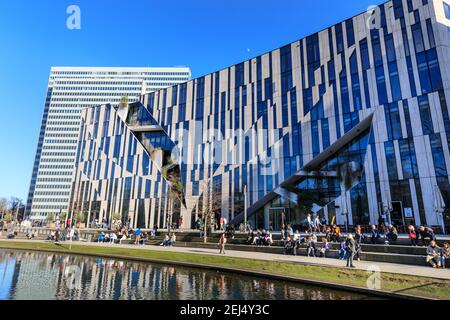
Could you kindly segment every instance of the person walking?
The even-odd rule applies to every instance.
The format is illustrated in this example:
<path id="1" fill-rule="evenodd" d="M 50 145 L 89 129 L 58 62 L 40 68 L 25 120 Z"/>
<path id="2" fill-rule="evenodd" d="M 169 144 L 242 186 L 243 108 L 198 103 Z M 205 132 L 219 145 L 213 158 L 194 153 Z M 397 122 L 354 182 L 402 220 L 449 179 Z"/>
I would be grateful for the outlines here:
<path id="1" fill-rule="evenodd" d="M 354 264 L 353 266 L 353 261 L 354 255 L 356 250 L 355 241 L 352 234 L 348 233 L 347 238 L 345 245 L 346 245 L 347 257 L 347 264 L 346 266 L 350 268 L 355 268 Z"/>
<path id="2" fill-rule="evenodd" d="M 360 261 L 362 248 L 363 235 L 361 230 L 361 226 L 359 224 L 356 228 L 355 233 L 355 252 L 354 259 L 357 259 L 355 260 Z"/>
<path id="3" fill-rule="evenodd" d="M 314 221 L 312 219 L 311 214 L 308 214 L 307 217 L 307 232 L 309 233 L 313 231 L 314 225 Z"/>
<path id="4" fill-rule="evenodd" d="M 315 233 L 320 232 L 321 232 L 321 228 L 322 224 L 320 218 L 320 217 L 321 216 L 317 215 L 314 220 L 314 231 Z"/>
<path id="5" fill-rule="evenodd" d="M 218 253 L 222 254 L 225 254 L 225 247 L 227 240 L 225 232 L 224 234 L 223 232 L 219 240 L 220 252 Z"/>

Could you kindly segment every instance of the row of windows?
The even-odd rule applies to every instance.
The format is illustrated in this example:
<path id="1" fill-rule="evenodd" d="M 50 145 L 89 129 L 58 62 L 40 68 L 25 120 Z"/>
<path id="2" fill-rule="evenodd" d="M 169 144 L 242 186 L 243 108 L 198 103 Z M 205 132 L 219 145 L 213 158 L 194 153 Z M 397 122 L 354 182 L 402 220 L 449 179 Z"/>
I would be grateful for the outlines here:
<path id="1" fill-rule="evenodd" d="M 36 196 L 70 196 L 70 191 L 37 191 L 33 194 Z"/>
<path id="2" fill-rule="evenodd" d="M 78 140 L 45 140 L 44 143 L 47 144 L 74 144 L 78 143 Z"/>
<path id="3" fill-rule="evenodd" d="M 62 146 L 54 145 L 45 145 L 43 148 L 43 150 L 76 150 L 77 148 L 77 146 L 73 146 L 61 145 Z"/>
<path id="4" fill-rule="evenodd" d="M 52 71 L 52 75 L 107 75 L 127 75 L 150 76 L 162 76 L 169 75 L 173 76 L 177 75 L 182 76 L 190 76 L 190 72 L 171 72 L 167 71 L 163 72 L 128 72 L 110 71 L 106 72 L 98 71 Z"/>
<path id="5" fill-rule="evenodd" d="M 57 170 L 59 171 L 39 171 L 38 175 L 39 174 L 41 176 L 70 176 L 72 175 L 72 171 L 61 171 Z"/>
<path id="6" fill-rule="evenodd" d="M 64 203 L 69 199 L 63 198 L 34 198 L 33 201 L 33 203 Z"/>
<path id="7" fill-rule="evenodd" d="M 78 138 L 78 134 L 73 134 L 65 133 L 67 134 L 51 133 L 46 133 L 45 136 L 45 138 Z"/>
<path id="8" fill-rule="evenodd" d="M 64 182 L 68 182 L 70 183 L 72 179 L 70 178 L 39 178 L 38 177 L 37 182 L 58 182 L 62 183 Z"/>
<path id="9" fill-rule="evenodd" d="M 53 120 L 60 120 L 64 119 L 69 120 L 75 120 L 80 119 L 80 116 L 78 115 L 52 115 L 54 116 L 50 116 L 46 119 Z"/>
<path id="10" fill-rule="evenodd" d="M 42 156 L 75 156 L 75 152 L 44 152 L 43 151 Z"/>
<path id="11" fill-rule="evenodd" d="M 111 96 L 116 96 L 123 97 L 125 93 L 121 92 L 116 93 L 114 92 L 80 92 L 77 91 L 73 92 L 59 92 L 53 93 L 53 96 L 104 96 L 108 97 Z M 139 94 L 142 90 L 136 90 L 135 94 Z M 127 91 L 125 90 L 113 90 L 116 91 Z M 53 98 L 54 101 L 57 98 Z"/>
<path id="12" fill-rule="evenodd" d="M 60 164 L 56 165 L 40 165 L 39 169 L 73 169 L 73 165 L 65 165 Z"/>
<path id="13" fill-rule="evenodd" d="M 62 185 L 54 184 L 36 184 L 36 190 L 41 189 L 62 189 L 60 190 L 67 189 L 71 189 L 71 184 Z"/>
<path id="14" fill-rule="evenodd" d="M 49 126 L 79 126 L 80 124 L 80 122 L 78 121 L 50 121 L 46 124 Z"/>
<path id="15" fill-rule="evenodd" d="M 46 130 L 47 131 L 61 131 L 74 132 L 78 132 L 79 130 L 79 128 L 77 127 L 47 127 Z M 46 134 L 46 136 L 50 136 L 47 133 L 46 131 Z M 64 136 L 68 136 L 66 135 L 61 135 Z M 74 135 L 77 136 L 79 135 Z"/>
<path id="16" fill-rule="evenodd" d="M 56 87 L 55 86 L 54 91 L 140 91 L 142 90 L 142 86 L 138 86 L 140 87 Z M 55 95 L 55 92 L 52 94 Z M 57 92 L 60 93 L 62 92 Z"/>
<path id="17" fill-rule="evenodd" d="M 142 82 L 108 82 L 94 81 L 90 82 L 86 81 L 61 81 L 56 84 L 61 85 L 86 85 L 109 86 L 113 85 L 132 86 L 139 86 L 139 91 L 143 84 Z M 158 82 L 153 82 L 145 83 L 146 88 L 147 87 L 157 87 L 161 86 L 168 87 L 181 82 L 188 81 L 189 79 L 188 78 L 184 79 L 180 78 L 173 82 L 166 82 L 171 80 L 169 79 L 162 79 Z M 73 88 L 69 88 L 70 91 Z M 100 89 L 104 91 L 104 88 Z"/>
<path id="18" fill-rule="evenodd" d="M 69 113 L 77 114 L 81 114 L 82 111 L 78 105 L 72 106 L 77 108 L 78 109 L 70 109 L 69 106 L 72 107 L 71 105 L 63 104 L 52 104 L 50 107 L 49 115 L 52 114 L 71 114 Z M 57 108 L 65 108 L 63 109 L 55 109 Z"/>
<path id="19" fill-rule="evenodd" d="M 63 210 L 67 208 L 63 205 L 34 205 L 33 204 L 32 209 L 43 210 L 47 209 L 54 210 Z"/>
<path id="20" fill-rule="evenodd" d="M 70 163 L 74 161 L 73 159 L 69 158 L 41 158 L 40 162 L 43 163 Z"/>
<path id="21" fill-rule="evenodd" d="M 119 102 L 120 100 L 120 98 L 103 99 L 95 98 L 54 98 L 53 101 L 62 102 L 93 102 L 98 103 L 105 102 L 103 103 L 115 102 Z M 137 96 L 136 99 L 138 98 Z"/>

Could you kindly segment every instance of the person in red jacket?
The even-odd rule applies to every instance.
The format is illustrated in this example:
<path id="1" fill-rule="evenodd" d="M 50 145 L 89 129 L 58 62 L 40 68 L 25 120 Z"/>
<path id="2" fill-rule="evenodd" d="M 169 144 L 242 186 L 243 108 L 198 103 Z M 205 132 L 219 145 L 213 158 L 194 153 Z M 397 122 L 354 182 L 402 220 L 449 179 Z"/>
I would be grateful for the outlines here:
<path id="1" fill-rule="evenodd" d="M 409 225 L 408 230 L 408 235 L 412 246 L 417 246 L 418 244 L 418 236 L 414 226 L 413 225 Z"/>

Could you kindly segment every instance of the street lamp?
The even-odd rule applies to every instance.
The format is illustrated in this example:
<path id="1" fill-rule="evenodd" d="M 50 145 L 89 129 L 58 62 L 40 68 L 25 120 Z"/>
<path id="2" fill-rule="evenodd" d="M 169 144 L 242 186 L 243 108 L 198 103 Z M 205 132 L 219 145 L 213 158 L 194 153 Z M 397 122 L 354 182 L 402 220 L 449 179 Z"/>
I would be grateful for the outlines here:
<path id="1" fill-rule="evenodd" d="M 244 232 L 247 232 L 247 187 L 245 184 L 244 189 Z"/>

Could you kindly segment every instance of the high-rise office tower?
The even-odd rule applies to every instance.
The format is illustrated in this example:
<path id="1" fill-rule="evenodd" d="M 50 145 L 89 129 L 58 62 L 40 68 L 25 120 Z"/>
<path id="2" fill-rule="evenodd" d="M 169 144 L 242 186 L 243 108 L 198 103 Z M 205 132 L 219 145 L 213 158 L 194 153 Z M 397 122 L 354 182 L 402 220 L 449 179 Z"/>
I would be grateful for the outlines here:
<path id="1" fill-rule="evenodd" d="M 48 213 L 56 214 L 66 211 L 69 200 L 74 161 L 76 153 L 81 116 L 81 109 L 107 103 L 117 105 L 123 96 L 127 96 L 130 102 L 139 99 L 140 95 L 188 81 L 191 75 L 190 69 L 186 67 L 164 68 L 130 68 L 76 67 L 52 67 L 50 75 L 45 105 L 31 180 L 26 209 L 26 215 L 33 219 L 45 219 Z"/>

